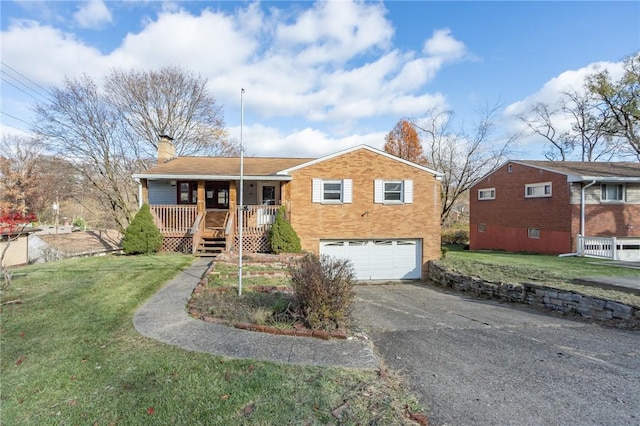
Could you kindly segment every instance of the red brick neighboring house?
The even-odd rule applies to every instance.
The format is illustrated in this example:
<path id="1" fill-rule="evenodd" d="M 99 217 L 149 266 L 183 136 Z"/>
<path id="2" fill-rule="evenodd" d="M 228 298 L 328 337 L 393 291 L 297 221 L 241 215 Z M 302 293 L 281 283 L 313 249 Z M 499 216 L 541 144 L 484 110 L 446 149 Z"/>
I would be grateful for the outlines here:
<path id="1" fill-rule="evenodd" d="M 564 162 L 542 161 L 509 161 L 477 182 L 470 190 L 470 250 L 496 249 L 514 252 L 531 252 L 549 254 L 566 254 L 578 252 L 578 235 L 590 237 L 640 237 L 640 164 L 627 162 Z"/>
<path id="2" fill-rule="evenodd" d="M 302 250 L 352 259 L 358 279 L 374 279 L 425 278 L 427 261 L 440 257 L 440 173 L 365 145 L 357 146 L 316 159 L 251 157 L 244 158 L 242 192 L 240 182 L 240 158 L 202 157 L 172 157 L 170 142 L 165 140 L 159 143 L 159 164 L 143 173 L 133 175 L 140 183 L 141 202 L 148 202 L 164 237 L 165 249 L 207 255 L 217 251 L 239 250 L 239 224 L 242 220 L 243 252 L 264 252 L 269 250 L 266 238 L 279 206 L 285 206 L 288 219 L 300 238 Z"/>

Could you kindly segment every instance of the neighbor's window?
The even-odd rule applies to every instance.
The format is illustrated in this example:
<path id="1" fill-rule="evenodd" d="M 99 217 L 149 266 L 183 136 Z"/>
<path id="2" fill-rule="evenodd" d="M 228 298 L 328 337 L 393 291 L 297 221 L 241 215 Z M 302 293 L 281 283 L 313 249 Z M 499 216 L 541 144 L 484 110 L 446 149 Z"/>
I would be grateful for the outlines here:
<path id="1" fill-rule="evenodd" d="M 525 198 L 550 197 L 552 196 L 552 182 L 543 182 L 539 183 L 529 184 L 525 185 Z"/>
<path id="2" fill-rule="evenodd" d="M 540 229 L 538 228 L 528 228 L 528 238 L 537 239 L 541 238 L 540 237 Z"/>
<path id="3" fill-rule="evenodd" d="M 323 201 L 341 201 L 342 197 L 342 181 L 323 181 Z"/>
<path id="4" fill-rule="evenodd" d="M 476 226 L 478 227 L 478 232 L 485 232 L 486 230 L 486 224 L 482 223 L 480 223 Z"/>
<path id="5" fill-rule="evenodd" d="M 402 181 L 384 181 L 384 201 L 402 201 L 403 185 Z"/>
<path id="6" fill-rule="evenodd" d="M 601 201 L 624 201 L 624 197 L 625 193 L 624 189 L 624 184 L 601 184 Z"/>
<path id="7" fill-rule="evenodd" d="M 495 195 L 496 191 L 495 188 L 486 188 L 484 189 L 479 189 L 478 192 L 478 200 L 491 200 L 495 199 Z"/>

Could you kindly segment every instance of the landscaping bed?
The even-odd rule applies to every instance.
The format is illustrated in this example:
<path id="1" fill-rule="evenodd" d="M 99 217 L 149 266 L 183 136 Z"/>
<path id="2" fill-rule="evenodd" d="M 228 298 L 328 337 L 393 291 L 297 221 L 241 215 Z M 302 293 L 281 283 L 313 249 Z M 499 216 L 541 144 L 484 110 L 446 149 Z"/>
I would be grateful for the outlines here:
<path id="1" fill-rule="evenodd" d="M 324 323 L 316 327 L 310 327 L 299 314 L 299 310 L 289 274 L 289 265 L 301 256 L 285 255 L 252 254 L 243 258 L 243 271 L 242 294 L 239 296 L 238 259 L 223 255 L 216 259 L 212 268 L 207 275 L 194 290 L 192 296 L 187 305 L 187 309 L 191 316 L 208 322 L 220 323 L 246 330 L 302 337 L 314 337 L 324 339 L 336 338 L 344 339 L 353 334 L 348 327 L 348 319 L 339 324 L 331 323 Z"/>

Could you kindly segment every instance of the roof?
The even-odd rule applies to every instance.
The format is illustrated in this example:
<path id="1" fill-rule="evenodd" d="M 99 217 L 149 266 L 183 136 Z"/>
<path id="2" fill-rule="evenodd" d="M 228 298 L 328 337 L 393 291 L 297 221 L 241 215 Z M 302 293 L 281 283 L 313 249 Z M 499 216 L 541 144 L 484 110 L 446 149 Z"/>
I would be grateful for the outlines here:
<path id="1" fill-rule="evenodd" d="M 223 180 L 240 179 L 240 157 L 178 157 L 158 165 L 142 173 L 134 174 L 133 178 L 153 179 L 170 179 L 193 180 L 199 179 L 210 180 Z M 290 172 L 361 149 L 365 149 L 419 169 L 432 174 L 437 177 L 443 176 L 439 172 L 365 145 L 360 145 L 318 158 L 283 158 L 261 157 L 243 157 L 243 177 L 247 179 L 253 178 L 275 180 L 291 180 Z"/>
<path id="2" fill-rule="evenodd" d="M 240 178 L 240 157 L 178 157 L 153 167 L 143 173 L 135 174 L 133 178 L 160 179 L 164 178 L 179 179 L 204 179 L 211 180 Z M 244 177 L 276 178 L 279 171 L 313 160 L 309 158 L 283 158 L 261 157 L 243 157 L 243 173 Z"/>
<path id="3" fill-rule="evenodd" d="M 520 164 L 566 175 L 568 181 L 572 182 L 585 181 L 613 181 L 640 182 L 640 163 L 628 162 L 583 162 L 561 161 L 545 161 L 523 160 L 521 161 L 509 161 L 512 163 Z"/>

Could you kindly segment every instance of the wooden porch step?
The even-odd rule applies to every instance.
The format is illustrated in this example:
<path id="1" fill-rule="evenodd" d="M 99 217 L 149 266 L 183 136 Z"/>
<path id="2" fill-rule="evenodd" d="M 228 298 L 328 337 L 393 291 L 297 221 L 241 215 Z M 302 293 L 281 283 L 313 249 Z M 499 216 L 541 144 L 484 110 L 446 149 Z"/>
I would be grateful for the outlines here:
<path id="1" fill-rule="evenodd" d="M 220 253 L 226 251 L 226 242 L 225 238 L 203 237 L 200 242 L 196 250 L 195 255 L 203 257 L 211 256 L 215 256 Z"/>

